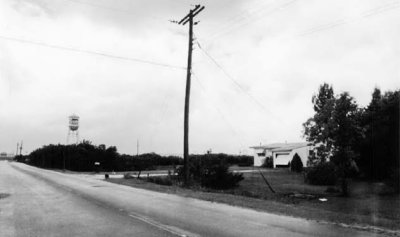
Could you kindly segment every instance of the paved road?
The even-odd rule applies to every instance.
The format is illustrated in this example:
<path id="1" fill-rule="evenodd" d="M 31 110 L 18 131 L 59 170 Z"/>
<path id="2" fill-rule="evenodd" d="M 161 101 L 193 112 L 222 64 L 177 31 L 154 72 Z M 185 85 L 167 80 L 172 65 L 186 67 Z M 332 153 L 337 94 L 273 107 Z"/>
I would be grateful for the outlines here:
<path id="1" fill-rule="evenodd" d="M 321 236 L 327 237 L 332 236 L 377 236 L 377 234 L 332 225 L 320 224 L 312 221 L 270 214 L 247 209 L 155 192 L 109 183 L 82 175 L 60 173 L 36 168 L 17 163 L 0 162 L 0 193 L 7 193 L 11 196 L 0 198 L 0 237 L 15 236 L 184 236 Z"/>

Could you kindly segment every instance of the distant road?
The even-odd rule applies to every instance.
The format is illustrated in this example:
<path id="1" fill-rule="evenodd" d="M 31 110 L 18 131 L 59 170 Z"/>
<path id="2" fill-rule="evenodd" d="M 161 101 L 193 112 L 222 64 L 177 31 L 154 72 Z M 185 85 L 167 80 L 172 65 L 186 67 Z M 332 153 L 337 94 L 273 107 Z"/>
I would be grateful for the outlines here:
<path id="1" fill-rule="evenodd" d="M 0 164 L 0 237 L 17 236 L 124 236 L 224 236 L 228 237 L 237 236 L 243 237 L 248 236 L 336 236 L 377 236 L 377 234 L 331 225 L 321 224 L 317 222 L 265 213 L 247 209 L 155 192 L 109 183 L 91 177 L 87 175 L 67 174 L 44 170 L 18 163 L 11 163 L 3 161 Z M 8 197 L 2 194 L 11 194 Z"/>

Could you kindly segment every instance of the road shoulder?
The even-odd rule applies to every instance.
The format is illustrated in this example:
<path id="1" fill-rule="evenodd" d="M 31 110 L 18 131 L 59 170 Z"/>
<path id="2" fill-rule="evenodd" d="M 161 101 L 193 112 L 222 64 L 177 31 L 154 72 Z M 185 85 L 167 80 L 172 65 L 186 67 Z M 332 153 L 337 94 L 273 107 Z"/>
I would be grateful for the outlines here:
<path id="1" fill-rule="evenodd" d="M 187 189 L 175 186 L 167 186 L 159 185 L 142 180 L 117 178 L 106 179 L 105 181 L 117 184 L 164 193 L 172 194 L 184 197 L 193 198 L 213 202 L 227 204 L 233 206 L 253 209 L 258 211 L 293 217 L 300 218 L 319 223 L 333 225 L 381 234 L 385 234 L 393 236 L 400 236 L 399 223 L 396 221 L 383 218 L 379 218 L 379 220 L 371 218 L 371 216 L 364 216 L 360 215 L 356 216 L 311 207 L 299 206 L 294 203 L 282 203 L 278 201 L 261 199 L 219 192 L 206 192 L 197 190 Z"/>

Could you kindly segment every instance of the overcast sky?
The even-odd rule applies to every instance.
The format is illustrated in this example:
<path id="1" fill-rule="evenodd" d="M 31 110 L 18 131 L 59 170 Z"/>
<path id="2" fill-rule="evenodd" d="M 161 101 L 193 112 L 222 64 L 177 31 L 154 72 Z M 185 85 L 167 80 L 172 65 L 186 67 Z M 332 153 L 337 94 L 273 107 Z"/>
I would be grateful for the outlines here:
<path id="1" fill-rule="evenodd" d="M 50 143 L 66 143 L 68 116 L 74 113 L 80 116 L 80 137 L 96 144 L 115 145 L 121 153 L 136 154 L 136 140 L 140 142 L 140 152 L 155 152 L 163 154 L 183 154 L 183 115 L 188 39 L 188 26 L 173 24 L 168 20 L 181 20 L 195 4 L 201 3 L 207 8 L 196 17 L 199 22 L 194 29 L 196 40 L 193 55 L 193 70 L 190 112 L 190 153 L 203 153 L 207 150 L 229 153 L 249 152 L 249 146 L 265 143 L 302 141 L 302 123 L 313 114 L 311 98 L 323 81 L 332 84 L 336 93 L 348 91 L 361 106 L 368 105 L 374 86 L 384 91 L 400 89 L 400 0 L 217 0 L 201 1 L 165 0 L 0 0 L 0 151 L 15 152 L 17 142 L 24 140 L 24 153 Z"/>

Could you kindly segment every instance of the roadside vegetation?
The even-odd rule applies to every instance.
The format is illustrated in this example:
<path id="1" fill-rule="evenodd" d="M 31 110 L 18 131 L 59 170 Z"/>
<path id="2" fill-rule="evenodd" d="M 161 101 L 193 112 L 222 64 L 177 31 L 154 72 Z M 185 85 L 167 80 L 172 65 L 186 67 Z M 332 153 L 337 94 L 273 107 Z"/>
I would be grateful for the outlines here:
<path id="1" fill-rule="evenodd" d="M 72 171 L 85 172 L 105 172 L 138 171 L 164 169 L 168 169 L 175 172 L 179 167 L 183 165 L 183 158 L 176 156 L 164 156 L 154 153 L 146 153 L 135 156 L 133 155 L 119 154 L 115 146 L 106 147 L 105 145 L 95 145 L 85 140 L 78 144 L 69 145 L 57 144 L 52 144 L 44 146 L 35 150 L 26 156 L 17 156 L 14 160 L 41 168 L 56 169 L 64 169 Z M 244 166 L 249 166 L 253 164 L 253 156 L 220 154 L 204 154 L 202 155 L 190 155 L 191 165 L 191 169 L 196 173 L 191 176 L 196 177 L 199 165 L 201 163 L 223 164 L 227 166 L 233 165 Z"/>
<path id="2" fill-rule="evenodd" d="M 289 169 L 256 171 L 242 174 L 235 185 L 229 185 L 225 187 L 204 185 L 204 170 L 210 169 L 210 165 L 205 159 L 191 162 L 190 172 L 192 180 L 197 181 L 200 185 L 182 188 L 179 178 L 179 170 L 177 176 L 169 176 L 162 178 L 170 181 L 167 186 L 145 186 L 156 191 L 171 192 L 186 196 L 200 197 L 201 199 L 215 201 L 285 214 L 320 220 L 344 223 L 377 226 L 398 230 L 400 221 L 399 170 L 399 125 L 400 91 L 381 93 L 379 89 L 374 90 L 370 104 L 365 109 L 358 106 L 355 99 L 345 92 L 335 96 L 332 86 L 324 83 L 312 98 L 315 114 L 303 124 L 304 136 L 315 148 L 305 169 L 299 157 L 295 156 L 290 163 Z M 112 180 L 114 182 L 139 187 L 144 184 L 140 181 Z M 264 167 L 272 167 L 272 160 L 266 159 Z M 164 184 L 158 181 L 153 183 Z"/>
<path id="3" fill-rule="evenodd" d="M 235 167 L 228 169 L 234 173 L 242 172 L 243 180 L 233 189 L 216 189 L 199 185 L 188 188 L 181 185 L 173 177 L 167 175 L 155 177 L 144 177 L 137 179 L 136 172 L 130 172 L 130 178 L 111 178 L 106 180 L 113 183 L 167 193 L 209 201 L 250 208 L 263 211 L 315 220 L 322 222 L 342 223 L 367 229 L 371 226 L 394 230 L 399 230 L 400 212 L 400 199 L 398 195 L 392 195 L 384 183 L 372 183 L 357 179 L 350 180 L 351 191 L 349 197 L 343 198 L 335 185 L 313 185 L 305 182 L 304 173 L 292 172 L 288 169 L 270 169 L 250 167 Z M 261 175 L 259 171 L 266 177 L 273 187 L 275 193 L 271 192 Z"/>
<path id="4" fill-rule="evenodd" d="M 303 124 L 303 132 L 305 139 L 313 145 L 314 149 L 307 164 L 303 164 L 299 156 L 295 155 L 287 169 L 271 169 L 273 164 L 271 159 L 266 159 L 262 168 L 249 167 L 253 164 L 253 157 L 222 154 L 189 155 L 189 168 L 190 180 L 189 185 L 183 185 L 183 159 L 175 156 L 163 156 L 153 153 L 142 154 L 138 156 L 119 154 L 116 147 L 96 146 L 87 141 L 74 145 L 48 145 L 33 151 L 30 155 L 16 157 L 17 161 L 44 168 L 97 172 L 125 172 L 124 178 L 110 178 L 110 182 L 213 201 L 313 219 L 354 224 L 364 224 L 400 230 L 400 196 L 399 129 L 400 91 L 382 93 L 378 88 L 373 91 L 371 102 L 364 108 L 360 107 L 352 96 L 346 92 L 335 95 L 332 86 L 324 83 L 312 99 L 315 114 Z M 142 173 L 147 170 L 164 170 L 164 175 L 148 175 L 144 179 Z"/>
<path id="5" fill-rule="evenodd" d="M 371 101 L 367 107 L 363 108 L 358 105 L 353 97 L 346 92 L 335 96 L 333 87 L 325 83 L 319 87 L 318 93 L 312 97 L 313 106 L 315 114 L 304 123 L 304 137 L 315 146 L 314 152 L 309 160 L 309 166 L 314 166 L 308 176 L 308 181 L 317 184 L 323 184 L 324 180 L 329 183 L 335 181 L 339 182 L 343 196 L 349 196 L 349 179 L 356 177 L 361 177 L 371 181 L 383 181 L 392 188 L 394 192 L 400 192 L 400 152 L 399 148 L 400 140 L 399 116 L 400 106 L 400 91 L 382 93 L 377 87 L 373 92 Z M 332 173 L 335 180 L 326 177 L 326 172 Z"/>

